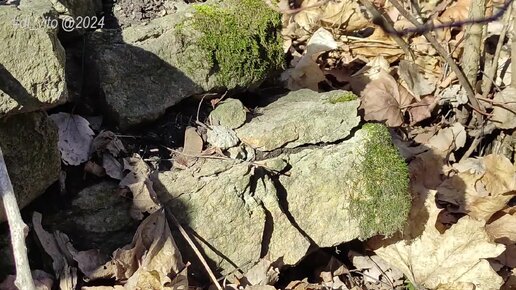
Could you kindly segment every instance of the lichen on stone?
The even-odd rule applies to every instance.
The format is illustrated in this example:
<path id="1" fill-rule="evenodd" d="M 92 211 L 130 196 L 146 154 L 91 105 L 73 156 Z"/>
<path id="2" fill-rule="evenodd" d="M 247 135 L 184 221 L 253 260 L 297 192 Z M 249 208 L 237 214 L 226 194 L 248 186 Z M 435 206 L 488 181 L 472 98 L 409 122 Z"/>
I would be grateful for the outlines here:
<path id="1" fill-rule="evenodd" d="M 354 184 L 355 188 L 362 188 L 354 191 L 363 193 L 353 196 L 351 201 L 350 208 L 352 214 L 356 214 L 360 219 L 361 237 L 367 238 L 377 234 L 389 236 L 402 229 L 406 222 L 411 205 L 411 198 L 408 187 L 409 181 L 407 165 L 395 146 L 392 144 L 392 140 L 387 128 L 383 125 L 370 123 L 363 126 L 366 136 L 364 140 L 362 155 L 363 159 L 358 166 L 356 174 L 361 174 L 360 183 Z"/>
<path id="2" fill-rule="evenodd" d="M 332 96 L 329 100 L 329 102 L 332 104 L 336 104 L 338 103 L 351 101 L 357 99 L 357 96 L 353 93 L 349 91 L 347 91 L 340 95 L 334 96 Z"/>
<path id="3" fill-rule="evenodd" d="M 270 73 L 282 67 L 284 63 L 284 57 L 280 33 L 281 27 L 280 15 L 265 4 L 263 0 L 228 0 L 219 5 L 210 3 L 195 5 L 195 9 L 191 24 L 197 30 L 202 32 L 198 43 L 199 47 L 207 52 L 211 57 L 212 66 L 216 70 L 218 80 L 230 88 L 234 87 L 237 82 L 239 86 L 251 86 L 261 81 Z M 234 81 L 246 79 L 246 83 Z M 180 24 L 175 28 L 181 28 Z M 198 62 L 207 60 L 195 60 Z"/>

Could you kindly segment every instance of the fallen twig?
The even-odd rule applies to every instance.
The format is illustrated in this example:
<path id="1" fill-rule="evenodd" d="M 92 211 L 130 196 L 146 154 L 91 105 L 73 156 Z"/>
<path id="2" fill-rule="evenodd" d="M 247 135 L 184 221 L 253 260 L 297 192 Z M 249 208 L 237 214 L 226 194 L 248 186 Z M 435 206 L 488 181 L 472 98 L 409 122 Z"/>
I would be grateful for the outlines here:
<path id="1" fill-rule="evenodd" d="M 223 290 L 222 286 L 219 283 L 214 274 L 211 270 L 206 261 L 186 231 L 179 222 L 176 218 L 170 211 L 166 206 L 165 208 L 165 212 L 168 217 L 172 222 L 179 230 L 181 234 L 185 239 L 195 253 L 207 272 L 210 278 L 218 290 Z"/>
<path id="2" fill-rule="evenodd" d="M 30 268 L 25 241 L 26 231 L 28 231 L 27 225 L 23 222 L 13 189 L 11 181 L 9 177 L 1 149 L 0 147 L 0 194 L 9 226 L 16 270 L 16 278 L 14 282 L 18 289 L 29 290 L 35 289 L 34 281 L 33 281 Z"/>
<path id="3" fill-rule="evenodd" d="M 495 52 L 494 57 L 493 55 L 491 66 L 487 70 L 485 74 L 486 78 L 483 83 L 482 92 L 482 98 L 486 98 L 490 91 L 494 83 L 495 78 L 498 65 L 498 61 L 505 39 L 506 34 L 508 29 L 510 25 L 509 20 L 511 16 L 512 6 L 510 6 L 507 11 L 502 21 L 504 24 L 502 29 L 500 35 Z"/>

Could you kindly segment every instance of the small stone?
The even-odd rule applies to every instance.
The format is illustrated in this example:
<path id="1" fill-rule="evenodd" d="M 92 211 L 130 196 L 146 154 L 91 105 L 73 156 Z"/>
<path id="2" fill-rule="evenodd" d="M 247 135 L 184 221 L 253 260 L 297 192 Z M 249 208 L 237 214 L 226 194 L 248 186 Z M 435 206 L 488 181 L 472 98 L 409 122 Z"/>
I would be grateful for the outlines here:
<path id="1" fill-rule="evenodd" d="M 212 126 L 212 129 L 207 131 L 207 140 L 211 145 L 219 148 L 224 150 L 235 146 L 240 142 L 236 134 L 233 130 L 223 126 Z"/>
<path id="2" fill-rule="evenodd" d="M 240 100 L 234 99 L 229 99 L 220 103 L 210 114 L 210 120 L 213 125 L 220 125 L 225 126 L 232 129 L 236 129 L 245 123 L 246 119 L 246 112 L 244 107 Z"/>

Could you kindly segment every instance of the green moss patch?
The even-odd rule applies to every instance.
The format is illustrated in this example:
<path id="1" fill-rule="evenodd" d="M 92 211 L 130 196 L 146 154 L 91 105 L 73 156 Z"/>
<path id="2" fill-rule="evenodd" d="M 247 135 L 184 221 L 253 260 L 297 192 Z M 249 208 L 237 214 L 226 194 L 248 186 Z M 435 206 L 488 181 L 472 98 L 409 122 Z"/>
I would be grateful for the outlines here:
<path id="1" fill-rule="evenodd" d="M 355 100 L 357 99 L 357 97 L 354 93 L 350 92 L 346 92 L 341 95 L 336 96 L 332 96 L 329 100 L 330 103 L 333 104 Z"/>
<path id="2" fill-rule="evenodd" d="M 362 238 L 367 238 L 377 234 L 382 234 L 388 236 L 403 228 L 407 220 L 411 204 L 411 198 L 408 187 L 409 183 L 408 166 L 393 144 L 387 128 L 383 125 L 370 123 L 363 126 L 366 134 L 363 153 L 364 159 L 359 165 L 358 172 L 362 181 L 360 184 L 355 184 L 356 192 L 363 193 L 353 197 L 351 204 L 351 213 L 359 217 Z"/>
<path id="3" fill-rule="evenodd" d="M 276 12 L 268 7 L 263 0 L 227 0 L 220 6 L 212 4 L 204 4 L 196 5 L 192 23 L 195 29 L 202 32 L 199 42 L 199 46 L 211 55 L 211 60 L 219 81 L 228 87 L 232 87 L 236 79 L 241 80 L 237 83 L 242 86 L 251 85 L 264 79 L 270 72 L 280 69 L 284 63 L 284 56 L 280 34 L 281 28 L 281 16 Z"/>

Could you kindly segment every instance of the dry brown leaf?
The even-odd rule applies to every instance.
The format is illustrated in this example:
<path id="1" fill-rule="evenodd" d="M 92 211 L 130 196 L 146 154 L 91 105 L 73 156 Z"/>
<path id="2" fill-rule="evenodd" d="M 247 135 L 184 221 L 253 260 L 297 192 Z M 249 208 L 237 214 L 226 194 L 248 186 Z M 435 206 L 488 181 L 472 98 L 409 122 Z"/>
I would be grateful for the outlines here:
<path id="1" fill-rule="evenodd" d="M 282 79 L 287 82 L 287 87 L 291 90 L 297 90 L 303 88 L 308 88 L 315 91 L 319 91 L 319 83 L 326 80 L 325 76 L 316 61 L 317 56 L 322 52 L 334 49 L 336 49 L 338 46 L 330 32 L 320 27 L 312 36 L 308 42 L 305 53 L 294 68 L 286 70 L 282 75 Z"/>
<path id="2" fill-rule="evenodd" d="M 403 87 L 399 86 L 395 79 L 391 75 L 384 71 L 382 71 L 377 79 L 371 81 L 364 89 L 361 93 L 361 107 L 364 111 L 364 119 L 367 120 L 380 121 L 385 122 L 388 127 L 396 127 L 402 125 L 403 121 L 403 112 L 408 105 L 413 101 L 413 97 Z"/>
<path id="3" fill-rule="evenodd" d="M 204 143 L 202 137 L 198 133 L 195 127 L 187 127 L 185 131 L 184 143 L 184 147 L 182 153 L 185 155 L 179 154 L 174 158 L 174 167 L 182 169 L 185 169 L 191 166 L 195 163 L 197 159 L 191 156 L 198 156 L 202 151 Z"/>
<path id="4" fill-rule="evenodd" d="M 77 282 L 77 271 L 75 267 L 70 266 L 72 261 L 70 255 L 66 250 L 66 245 L 70 243 L 69 238 L 64 234 L 57 231 L 51 234 L 44 230 L 41 223 L 42 221 L 42 215 L 38 212 L 34 212 L 33 215 L 32 220 L 34 231 L 41 245 L 45 251 L 52 259 L 52 266 L 55 274 L 59 279 L 59 285 L 60 289 L 75 289 Z"/>
<path id="5" fill-rule="evenodd" d="M 503 284 L 503 280 L 491 267 L 486 259 L 498 256 L 505 249 L 503 245 L 492 243 L 484 228 L 484 222 L 475 220 L 467 216 L 462 218 L 442 235 L 435 227 L 426 227 L 422 235 L 412 240 L 402 240 L 375 250 L 376 253 L 391 265 L 401 270 L 414 285 L 433 289 L 439 287 L 449 287 L 443 289 L 453 289 L 451 287 L 460 287 L 455 289 L 469 289 L 462 286 L 473 284 L 476 290 L 485 290 L 498 289 Z M 436 221 L 433 217 L 429 221 Z"/>
<path id="6" fill-rule="evenodd" d="M 133 157 L 124 158 L 124 169 L 130 172 L 120 181 L 119 186 L 122 187 L 127 187 L 131 192 L 133 196 L 133 204 L 131 210 L 131 216 L 136 219 L 139 220 L 143 219 L 145 213 L 152 213 L 159 209 L 159 205 L 157 201 L 157 196 L 152 186 L 152 181 L 148 178 L 151 171 L 147 164 L 144 162 L 138 154 L 134 154 Z"/>
<path id="7" fill-rule="evenodd" d="M 491 154 L 474 161 L 467 161 L 471 168 L 470 170 L 466 170 L 466 165 L 461 166 L 462 171 L 443 182 L 438 188 L 438 200 L 451 204 L 456 206 L 455 212 L 459 212 L 466 213 L 471 216 L 486 221 L 495 213 L 504 208 L 510 199 L 514 196 L 516 188 L 516 172 L 511 162 L 503 155 Z M 482 162 L 481 166 L 477 162 Z"/>
<path id="8" fill-rule="evenodd" d="M 448 7 L 444 11 L 438 18 L 440 21 L 444 23 L 449 22 L 458 22 L 466 20 L 468 18 L 469 10 L 471 4 L 471 0 L 459 0 L 456 2 Z"/>
<path id="9" fill-rule="evenodd" d="M 108 152 L 117 158 L 121 152 L 127 152 L 123 144 L 119 138 L 113 132 L 109 131 L 101 131 L 95 138 L 92 143 L 92 150 L 99 153 Z"/>
<path id="10" fill-rule="evenodd" d="M 465 129 L 461 123 L 455 122 L 452 126 L 439 130 L 437 134 L 430 138 L 428 145 L 442 152 L 448 153 L 452 151 L 463 147 L 465 144 L 467 136 Z"/>
<path id="11" fill-rule="evenodd" d="M 411 105 L 408 111 L 410 115 L 410 124 L 413 125 L 418 123 L 431 117 L 431 112 L 434 108 L 436 104 L 436 98 L 433 96 L 429 96 L 425 97 L 420 101 L 416 103 Z"/>
<path id="12" fill-rule="evenodd" d="M 511 87 L 507 87 L 502 91 L 495 94 L 493 101 L 498 102 L 493 104 L 494 108 L 492 112 L 493 116 L 491 120 L 497 128 L 504 129 L 512 129 L 516 128 L 516 88 Z"/>
<path id="13" fill-rule="evenodd" d="M 121 163 L 112 155 L 107 153 L 104 153 L 102 159 L 102 165 L 105 170 L 105 173 L 112 178 L 119 180 L 122 180 L 123 176 L 123 167 Z"/>
<path id="14" fill-rule="evenodd" d="M 187 289 L 188 285 L 187 282 L 185 265 L 182 260 L 181 255 L 173 239 L 163 210 L 159 210 L 147 217 L 140 225 L 137 230 L 131 243 L 115 251 L 112 260 L 94 271 L 88 275 L 90 279 L 109 278 L 114 278 L 120 282 L 127 280 L 124 289 Z"/>

